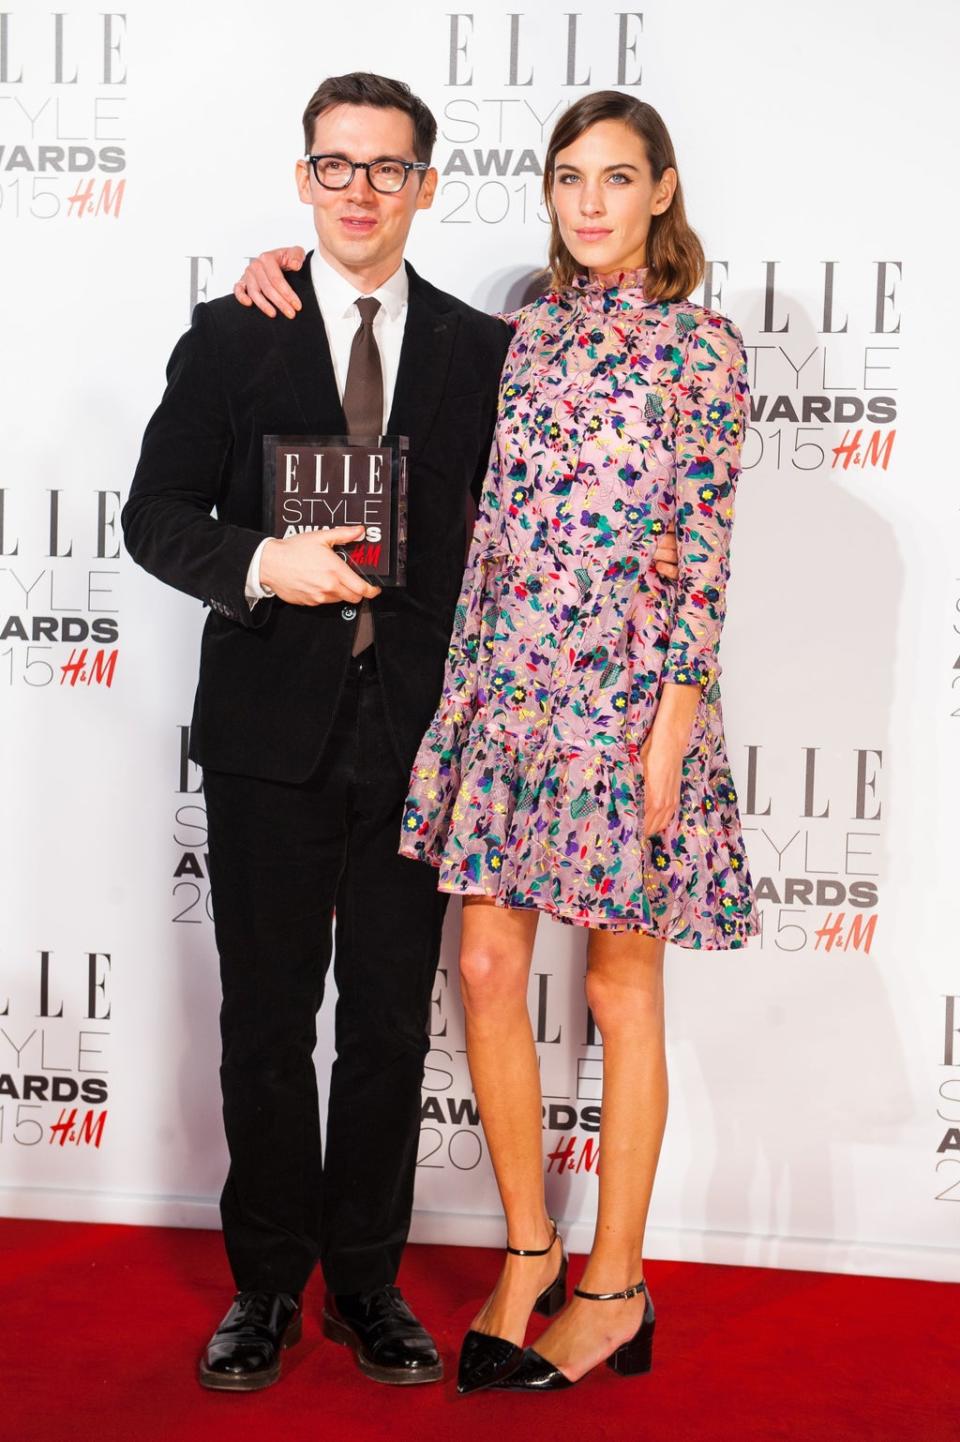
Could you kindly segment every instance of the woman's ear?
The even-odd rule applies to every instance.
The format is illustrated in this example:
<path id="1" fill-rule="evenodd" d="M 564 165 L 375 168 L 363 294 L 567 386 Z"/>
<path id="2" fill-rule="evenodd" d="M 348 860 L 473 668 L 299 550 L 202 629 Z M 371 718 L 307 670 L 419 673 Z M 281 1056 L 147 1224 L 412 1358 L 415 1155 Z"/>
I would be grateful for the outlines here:
<path id="1" fill-rule="evenodd" d="M 655 189 L 652 210 L 652 214 L 661 214 L 668 210 L 676 191 L 678 180 L 677 171 L 672 167 L 666 167 Z"/>

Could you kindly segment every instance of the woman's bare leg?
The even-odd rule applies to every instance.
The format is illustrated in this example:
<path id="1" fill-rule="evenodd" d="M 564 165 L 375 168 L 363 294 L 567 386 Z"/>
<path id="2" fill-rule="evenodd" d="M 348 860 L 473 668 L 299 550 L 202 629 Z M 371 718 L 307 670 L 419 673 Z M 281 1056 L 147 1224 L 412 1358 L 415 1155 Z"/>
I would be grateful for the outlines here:
<path id="1" fill-rule="evenodd" d="M 484 898 L 466 898 L 463 909 L 460 960 L 461 990 L 465 1014 L 467 1055 L 483 1127 L 505 1213 L 509 1244 L 524 1249 L 546 1248 L 552 1236 L 544 1196 L 541 1096 L 539 1066 L 527 1004 L 527 987 L 538 918 L 538 912 L 500 907 Z M 521 1343 L 536 1297 L 556 1276 L 560 1261 L 559 1244 L 542 1258 L 506 1257 L 496 1288 L 472 1324 L 477 1330 Z"/>
<path id="2" fill-rule="evenodd" d="M 666 1119 L 668 1095 L 664 1037 L 663 943 L 641 933 L 590 932 L 586 992 L 604 1046 L 598 1214 L 592 1250 L 580 1285 L 589 1292 L 623 1291 L 643 1278 L 643 1238 Z M 636 1333 L 642 1319 L 645 1301 L 642 1294 L 627 1301 L 594 1302 L 574 1297 L 537 1343 L 535 1348 L 574 1381 Z"/>

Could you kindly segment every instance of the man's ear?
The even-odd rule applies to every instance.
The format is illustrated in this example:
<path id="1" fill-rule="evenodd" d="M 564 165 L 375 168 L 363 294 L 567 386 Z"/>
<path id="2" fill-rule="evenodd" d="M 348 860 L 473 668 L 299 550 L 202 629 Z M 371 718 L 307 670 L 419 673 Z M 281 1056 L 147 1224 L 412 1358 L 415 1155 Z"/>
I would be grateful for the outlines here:
<path id="1" fill-rule="evenodd" d="M 433 202 L 439 178 L 437 170 L 432 166 L 423 176 L 417 200 L 417 210 L 431 208 Z"/>
<path id="2" fill-rule="evenodd" d="M 310 171 L 308 163 L 302 159 L 298 159 L 296 163 L 295 178 L 298 194 L 301 202 L 309 205 L 313 204 L 310 186 Z"/>

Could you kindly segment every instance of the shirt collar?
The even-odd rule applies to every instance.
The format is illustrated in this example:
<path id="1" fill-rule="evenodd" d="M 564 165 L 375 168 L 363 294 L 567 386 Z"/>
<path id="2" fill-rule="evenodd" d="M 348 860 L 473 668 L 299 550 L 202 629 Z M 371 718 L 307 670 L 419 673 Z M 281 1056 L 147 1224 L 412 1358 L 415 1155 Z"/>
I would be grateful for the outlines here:
<path id="1" fill-rule="evenodd" d="M 328 263 L 315 249 L 311 259 L 311 277 L 321 314 L 332 319 L 357 317 L 355 306 L 356 299 L 366 293 L 359 290 Z M 380 301 L 382 307 L 392 321 L 398 319 L 408 302 L 409 281 L 405 265 L 401 262 L 397 270 L 379 287 L 369 294 Z"/>

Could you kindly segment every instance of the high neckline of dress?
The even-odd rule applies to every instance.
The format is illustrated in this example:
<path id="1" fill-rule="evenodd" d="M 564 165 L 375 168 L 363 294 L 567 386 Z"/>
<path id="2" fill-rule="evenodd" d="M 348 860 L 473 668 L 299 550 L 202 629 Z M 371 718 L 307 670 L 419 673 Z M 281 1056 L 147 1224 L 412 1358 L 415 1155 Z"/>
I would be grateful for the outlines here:
<path id="1" fill-rule="evenodd" d="M 644 283 L 647 272 L 645 266 L 616 272 L 591 272 L 578 275 L 574 280 L 574 290 L 586 303 L 589 308 L 604 312 L 615 310 L 626 310 L 645 303 Z"/>

